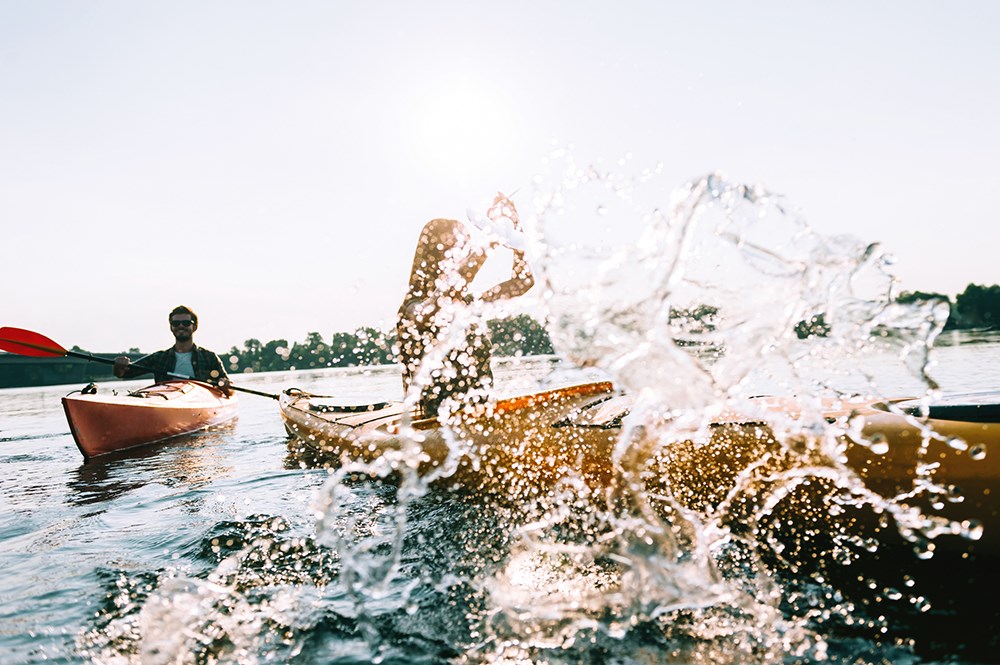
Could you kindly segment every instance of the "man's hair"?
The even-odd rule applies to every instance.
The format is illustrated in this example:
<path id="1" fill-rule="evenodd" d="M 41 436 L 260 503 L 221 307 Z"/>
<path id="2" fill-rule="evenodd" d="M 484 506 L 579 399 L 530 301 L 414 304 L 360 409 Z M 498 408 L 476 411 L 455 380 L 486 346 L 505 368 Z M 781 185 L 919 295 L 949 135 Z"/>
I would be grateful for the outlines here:
<path id="1" fill-rule="evenodd" d="M 176 307 L 169 313 L 168 318 L 168 323 L 175 314 L 189 314 L 191 317 L 194 324 L 197 325 L 198 321 L 198 318 L 194 311 L 188 307 L 183 305 L 181 305 Z"/>

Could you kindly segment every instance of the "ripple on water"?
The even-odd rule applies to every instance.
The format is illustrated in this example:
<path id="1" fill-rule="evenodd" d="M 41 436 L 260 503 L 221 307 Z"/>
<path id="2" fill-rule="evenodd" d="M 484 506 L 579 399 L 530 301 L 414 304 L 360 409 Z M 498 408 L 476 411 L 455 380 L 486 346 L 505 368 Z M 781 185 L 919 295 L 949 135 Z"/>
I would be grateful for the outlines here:
<path id="1" fill-rule="evenodd" d="M 0 456 L 0 464 L 23 464 L 42 463 L 47 462 L 53 459 L 51 455 L 39 453 L 32 453 L 28 454 L 19 454 Z"/>

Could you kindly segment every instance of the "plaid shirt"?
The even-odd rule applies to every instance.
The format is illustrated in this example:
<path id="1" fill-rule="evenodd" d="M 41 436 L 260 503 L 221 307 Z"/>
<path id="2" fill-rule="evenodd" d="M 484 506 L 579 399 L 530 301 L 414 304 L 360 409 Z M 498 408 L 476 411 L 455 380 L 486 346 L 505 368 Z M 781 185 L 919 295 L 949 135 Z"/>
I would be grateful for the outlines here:
<path id="1" fill-rule="evenodd" d="M 175 371 L 176 354 L 173 347 L 165 350 L 154 352 L 135 362 L 143 368 L 133 365 L 128 368 L 122 378 L 127 379 L 153 372 L 155 382 L 159 383 L 172 379 L 168 374 Z M 192 363 L 194 370 L 194 379 L 215 384 L 218 380 L 228 377 L 221 361 L 216 354 L 206 349 L 194 346 L 192 350 Z"/>

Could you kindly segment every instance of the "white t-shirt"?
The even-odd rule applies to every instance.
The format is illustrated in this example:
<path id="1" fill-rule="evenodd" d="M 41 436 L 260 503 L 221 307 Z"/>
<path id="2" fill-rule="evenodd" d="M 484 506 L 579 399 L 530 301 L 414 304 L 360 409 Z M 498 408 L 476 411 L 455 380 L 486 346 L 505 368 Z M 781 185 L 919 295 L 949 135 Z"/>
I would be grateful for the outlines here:
<path id="1" fill-rule="evenodd" d="M 194 377 L 195 374 L 192 361 L 193 352 L 179 353 L 181 352 L 175 352 L 175 364 L 173 373 L 187 377 Z"/>

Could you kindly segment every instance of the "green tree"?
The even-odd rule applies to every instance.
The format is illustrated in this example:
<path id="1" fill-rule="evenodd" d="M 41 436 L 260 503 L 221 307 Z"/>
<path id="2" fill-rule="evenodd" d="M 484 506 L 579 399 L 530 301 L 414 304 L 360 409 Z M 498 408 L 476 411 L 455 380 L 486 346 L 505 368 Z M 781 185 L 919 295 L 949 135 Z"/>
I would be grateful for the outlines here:
<path id="1" fill-rule="evenodd" d="M 383 365 L 395 362 L 392 346 L 384 332 L 372 327 L 358 328 L 355 334 L 357 341 L 355 348 L 357 364 L 362 365 Z"/>
<path id="2" fill-rule="evenodd" d="M 982 286 L 970 283 L 963 292 L 956 297 L 954 311 L 957 316 L 959 326 L 963 328 L 984 328 L 988 329 L 1000 327 L 1000 285 Z"/>
<path id="3" fill-rule="evenodd" d="M 930 300 L 945 300 L 950 302 L 950 298 L 943 294 L 931 292 L 913 291 L 911 292 L 902 292 L 896 300 L 898 303 L 905 304 Z"/>
<path id="4" fill-rule="evenodd" d="M 933 292 L 914 291 L 910 292 L 903 292 L 897 297 L 896 302 L 903 305 L 933 301 L 947 301 L 950 307 L 949 317 L 945 324 L 944 329 L 947 330 L 956 328 L 960 326 L 954 305 L 949 297 L 944 294 Z"/>
<path id="5" fill-rule="evenodd" d="M 330 352 L 329 346 L 325 343 L 320 332 L 310 332 L 303 343 L 295 343 L 292 347 L 289 354 L 290 369 L 310 369 L 329 366 Z"/>
<path id="6" fill-rule="evenodd" d="M 234 345 L 222 358 L 223 364 L 229 373 L 239 373 L 241 370 L 241 351 Z"/>
<path id="7" fill-rule="evenodd" d="M 358 363 L 357 351 L 358 341 L 357 336 L 351 333 L 341 332 L 337 332 L 332 335 L 330 346 L 330 364 L 335 367 L 356 366 Z"/>
<path id="8" fill-rule="evenodd" d="M 234 346 L 230 350 L 227 358 L 223 359 L 228 367 L 228 371 L 232 373 L 247 372 L 256 372 L 261 371 L 261 361 L 263 346 L 259 340 L 252 338 L 245 341 L 242 349 L 238 349 Z"/>
<path id="9" fill-rule="evenodd" d="M 812 317 L 807 320 L 801 321 L 794 327 L 794 331 L 799 339 L 805 339 L 809 337 L 825 337 L 829 334 L 831 329 L 830 325 L 826 323 L 824 314 L 820 313 Z"/>
<path id="10" fill-rule="evenodd" d="M 259 368 L 254 371 L 282 371 L 290 368 L 290 360 L 291 350 L 287 341 L 283 339 L 272 340 L 263 345 L 259 358 Z"/>
<path id="11" fill-rule="evenodd" d="M 517 316 L 490 320 L 487 323 L 493 346 L 493 353 L 498 356 L 516 356 L 553 354 L 554 350 L 548 333 L 540 323 L 525 313 Z"/>
<path id="12" fill-rule="evenodd" d="M 670 307 L 669 320 L 675 333 L 681 332 L 695 335 L 709 333 L 716 330 L 719 310 L 715 305 L 700 304 L 691 308 L 682 308 Z"/>

